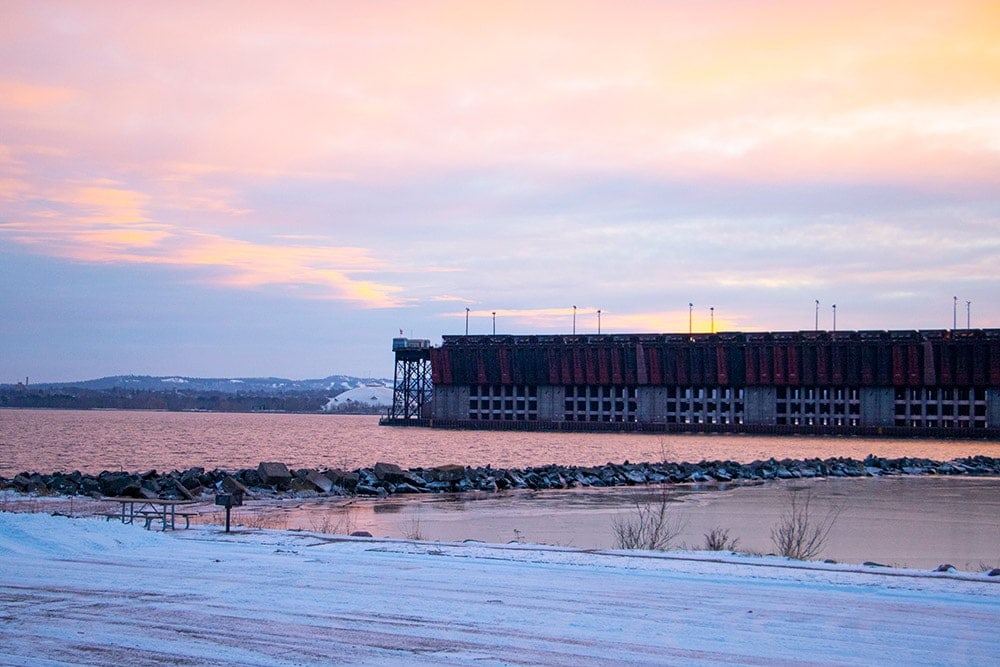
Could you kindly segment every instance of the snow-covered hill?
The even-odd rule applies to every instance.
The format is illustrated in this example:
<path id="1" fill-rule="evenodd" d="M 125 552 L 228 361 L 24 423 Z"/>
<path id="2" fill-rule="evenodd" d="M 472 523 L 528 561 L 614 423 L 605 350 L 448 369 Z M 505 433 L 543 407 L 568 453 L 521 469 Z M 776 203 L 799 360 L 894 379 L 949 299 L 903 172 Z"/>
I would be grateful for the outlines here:
<path id="1" fill-rule="evenodd" d="M 379 408 L 392 406 L 393 392 L 391 387 L 381 384 L 370 383 L 363 386 L 347 390 L 332 397 L 323 409 L 327 411 L 335 411 L 350 408 Z"/>
<path id="2" fill-rule="evenodd" d="M 30 388 L 42 390 L 77 388 L 98 391 L 121 389 L 136 391 L 169 391 L 180 390 L 196 392 L 248 393 L 273 394 L 288 392 L 321 391 L 332 394 L 363 387 L 371 383 L 391 385 L 391 379 L 360 378 L 342 375 L 334 375 L 323 378 L 298 380 L 274 377 L 228 378 L 205 378 L 178 376 L 119 375 L 87 380 L 58 383 L 32 383 Z M 15 385 L 0 385 L 9 388 Z"/>

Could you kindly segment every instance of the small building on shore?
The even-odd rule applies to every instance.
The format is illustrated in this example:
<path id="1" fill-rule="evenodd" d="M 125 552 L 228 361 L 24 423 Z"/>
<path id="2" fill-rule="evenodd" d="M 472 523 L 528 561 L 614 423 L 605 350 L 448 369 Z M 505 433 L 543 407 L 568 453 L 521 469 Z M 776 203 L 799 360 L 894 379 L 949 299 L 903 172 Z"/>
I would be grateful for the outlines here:
<path id="1" fill-rule="evenodd" d="M 392 410 L 383 422 L 460 428 L 744 432 L 912 435 L 993 438 L 1000 437 L 1000 329 L 960 330 L 745 332 L 669 334 L 443 336 L 442 346 L 432 347 L 425 341 L 394 340 L 398 368 L 394 404 L 406 407 L 405 413 Z M 415 397 L 413 377 L 426 377 Z"/>

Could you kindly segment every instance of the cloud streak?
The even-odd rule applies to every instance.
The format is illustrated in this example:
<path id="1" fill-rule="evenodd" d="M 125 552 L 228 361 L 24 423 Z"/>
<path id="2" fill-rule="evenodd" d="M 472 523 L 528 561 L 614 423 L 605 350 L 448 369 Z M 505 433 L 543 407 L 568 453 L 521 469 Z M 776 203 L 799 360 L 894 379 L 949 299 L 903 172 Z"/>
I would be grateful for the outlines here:
<path id="1" fill-rule="evenodd" d="M 149 196 L 121 187 L 110 181 L 102 180 L 58 192 L 34 218 L 26 221 L 0 224 L 0 230 L 17 242 L 54 256 L 81 262 L 156 265 L 201 271 L 199 281 L 206 284 L 247 289 L 268 286 L 290 286 L 313 289 L 299 293 L 304 298 L 344 299 L 366 307 L 392 307 L 401 305 L 398 287 L 358 278 L 385 269 L 363 249 L 320 244 L 296 245 L 283 240 L 257 243 L 157 222 L 151 217 Z"/>

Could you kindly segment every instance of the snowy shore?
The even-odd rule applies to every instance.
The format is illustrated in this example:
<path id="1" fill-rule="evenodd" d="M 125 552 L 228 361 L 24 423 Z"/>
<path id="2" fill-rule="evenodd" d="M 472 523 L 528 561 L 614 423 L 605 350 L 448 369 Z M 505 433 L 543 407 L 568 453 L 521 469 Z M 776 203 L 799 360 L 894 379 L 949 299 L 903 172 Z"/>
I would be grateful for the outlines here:
<path id="1" fill-rule="evenodd" d="M 96 519 L 72 519 L 44 514 L 0 513 L 0 585 L 4 601 L 0 640 L 0 663 L 15 665 L 119 664 L 146 665 L 463 664 L 990 664 L 1000 652 L 1000 578 L 980 573 L 946 573 L 787 561 L 783 559 L 700 553 L 611 552 L 539 546 L 344 538 L 299 531 L 241 531 L 228 534 L 208 525 L 166 534 Z"/>

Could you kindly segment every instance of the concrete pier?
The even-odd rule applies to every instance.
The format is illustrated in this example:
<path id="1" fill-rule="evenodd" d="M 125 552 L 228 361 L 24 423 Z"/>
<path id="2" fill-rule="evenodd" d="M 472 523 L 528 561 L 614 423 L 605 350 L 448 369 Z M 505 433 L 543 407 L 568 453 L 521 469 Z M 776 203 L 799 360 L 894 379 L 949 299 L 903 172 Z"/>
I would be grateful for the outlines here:
<path id="1" fill-rule="evenodd" d="M 825 332 L 726 332 L 715 334 L 623 334 L 588 336 L 444 336 L 442 346 L 421 348 L 421 357 L 429 360 L 431 385 L 420 408 L 410 411 L 423 423 L 484 428 L 563 428 L 577 430 L 701 430 L 705 431 L 857 433 L 892 432 L 939 437 L 998 437 L 1000 433 L 1000 329 L 962 330 Z M 393 342 L 398 356 L 413 354 L 402 342 Z M 413 397 L 403 396 L 397 402 L 409 406 Z"/>

